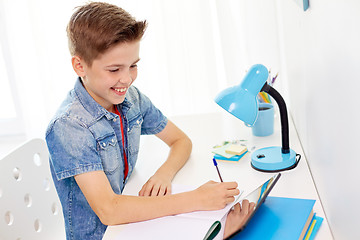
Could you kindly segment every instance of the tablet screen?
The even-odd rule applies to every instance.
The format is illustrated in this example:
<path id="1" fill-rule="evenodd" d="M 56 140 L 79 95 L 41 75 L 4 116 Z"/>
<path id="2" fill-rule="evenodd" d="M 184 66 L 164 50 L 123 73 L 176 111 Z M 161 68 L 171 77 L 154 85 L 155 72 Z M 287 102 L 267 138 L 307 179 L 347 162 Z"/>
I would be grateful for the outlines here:
<path id="1" fill-rule="evenodd" d="M 278 173 L 266 181 L 253 191 L 243 198 L 249 200 L 249 202 L 253 202 L 255 203 L 255 207 L 253 212 L 251 215 L 242 227 L 237 231 L 227 238 L 228 239 L 232 239 L 232 237 L 234 237 L 245 228 L 249 221 L 251 221 L 252 217 L 253 217 L 257 210 L 265 200 L 271 190 L 278 180 L 281 174 L 279 173 Z"/>

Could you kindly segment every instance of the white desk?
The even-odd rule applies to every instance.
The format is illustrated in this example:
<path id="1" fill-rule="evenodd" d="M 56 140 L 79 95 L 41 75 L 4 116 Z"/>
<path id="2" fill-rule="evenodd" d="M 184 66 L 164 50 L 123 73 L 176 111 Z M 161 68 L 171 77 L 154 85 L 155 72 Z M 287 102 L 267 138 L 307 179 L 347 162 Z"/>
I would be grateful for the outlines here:
<path id="1" fill-rule="evenodd" d="M 255 150 L 259 148 L 270 146 L 281 146 L 281 141 L 280 120 L 276 118 L 275 125 L 274 134 L 267 137 L 254 137 L 251 132 L 251 129 L 247 127 L 239 120 L 225 112 L 223 113 L 205 114 L 179 117 L 170 119 L 176 124 L 190 137 L 193 143 L 193 150 L 190 158 L 187 163 L 178 173 L 172 183 L 194 186 L 198 186 L 210 180 L 220 181 L 217 172 L 212 162 L 212 155 L 211 150 L 214 145 L 222 143 L 224 140 L 247 139 L 246 143 L 249 150 Z M 319 216 L 325 218 L 316 236 L 316 240 L 328 240 L 333 238 L 318 195 L 305 157 L 295 129 L 290 118 L 289 126 L 290 132 L 290 148 L 302 156 L 300 162 L 296 168 L 292 170 L 283 172 L 281 177 L 276 185 L 269 195 L 274 196 L 314 199 L 316 200 L 314 211 Z M 141 139 L 141 146 L 138 161 L 135 169 L 131 177 L 124 190 L 124 194 L 136 195 L 143 185 L 153 174 L 163 162 L 166 158 L 169 150 L 167 146 L 154 136 L 143 136 Z M 245 190 L 244 196 L 275 173 L 265 173 L 254 170 L 250 165 L 251 153 L 248 154 L 238 162 L 227 162 L 219 161 L 218 166 L 224 181 L 237 181 L 240 189 Z M 107 230 L 103 239 L 108 240 L 112 239 L 116 233 L 116 229 L 122 226 L 110 226 Z"/>

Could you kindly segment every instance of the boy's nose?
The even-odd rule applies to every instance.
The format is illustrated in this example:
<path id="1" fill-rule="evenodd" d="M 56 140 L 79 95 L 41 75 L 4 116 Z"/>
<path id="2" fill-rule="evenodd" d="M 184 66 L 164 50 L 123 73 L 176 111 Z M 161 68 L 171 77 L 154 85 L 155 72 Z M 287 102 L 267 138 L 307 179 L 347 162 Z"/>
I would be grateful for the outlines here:
<path id="1" fill-rule="evenodd" d="M 133 80 L 134 76 L 133 76 L 129 73 L 125 73 L 127 74 L 123 74 L 119 80 L 119 82 L 123 83 L 124 84 L 130 84 L 134 79 Z"/>

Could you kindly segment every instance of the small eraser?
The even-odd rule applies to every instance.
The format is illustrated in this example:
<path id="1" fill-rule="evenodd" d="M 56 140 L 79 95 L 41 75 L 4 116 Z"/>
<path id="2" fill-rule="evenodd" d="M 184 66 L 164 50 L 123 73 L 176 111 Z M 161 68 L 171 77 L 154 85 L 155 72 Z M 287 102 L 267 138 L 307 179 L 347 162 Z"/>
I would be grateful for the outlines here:
<path id="1" fill-rule="evenodd" d="M 246 146 L 232 144 L 227 148 L 226 148 L 225 152 L 229 154 L 241 155 L 242 154 L 246 151 L 247 151 L 247 150 Z"/>

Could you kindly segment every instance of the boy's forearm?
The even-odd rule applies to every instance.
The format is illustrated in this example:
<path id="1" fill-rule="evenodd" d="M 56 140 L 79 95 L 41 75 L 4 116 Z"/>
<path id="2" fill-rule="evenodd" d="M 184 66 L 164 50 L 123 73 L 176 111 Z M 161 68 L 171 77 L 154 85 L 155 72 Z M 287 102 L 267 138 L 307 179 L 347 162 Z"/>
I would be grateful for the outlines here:
<path id="1" fill-rule="evenodd" d="M 198 188 L 192 191 L 169 195 L 145 197 L 118 195 L 114 194 L 110 201 L 101 202 L 101 207 L 108 206 L 105 217 L 106 218 L 99 218 L 108 220 L 102 223 L 108 225 L 114 225 L 142 221 L 165 216 L 191 212 L 195 211 L 216 210 L 224 208 L 228 204 L 235 200 L 234 196 L 238 195 L 240 193 L 235 182 L 226 182 L 220 183 L 209 181 Z"/>
<path id="2" fill-rule="evenodd" d="M 121 195 L 114 193 L 110 184 L 104 172 L 102 171 L 93 171 L 75 176 L 76 181 L 86 198 L 93 211 L 94 211 L 104 225 L 114 225 L 147 220 L 159 217 L 198 210 L 202 209 L 204 204 L 203 202 L 204 198 L 201 191 L 197 190 L 189 192 L 171 195 L 146 197 Z"/>
<path id="3" fill-rule="evenodd" d="M 178 194 L 152 197 L 143 197 L 120 195 L 116 195 L 113 199 L 111 205 L 101 218 L 101 221 L 106 225 L 115 225 L 148 220 L 160 217 L 195 211 L 198 210 L 199 206 L 197 194 L 194 190 L 190 192 L 187 192 Z"/>
<path id="4" fill-rule="evenodd" d="M 92 209 L 104 225 L 114 225 L 147 220 L 160 217 L 199 210 L 214 210 L 221 209 L 234 200 L 234 196 L 240 193 L 236 183 L 223 183 L 209 182 L 192 191 L 178 194 L 146 197 L 121 195 L 115 194 L 104 172 L 102 171 L 94 171 L 81 174 L 75 176 L 75 180 L 83 193 Z"/>
<path id="5" fill-rule="evenodd" d="M 167 176 L 172 180 L 178 171 L 182 168 L 189 158 L 191 153 L 192 148 L 192 144 L 191 140 L 187 137 L 184 137 L 175 142 L 171 147 L 170 145 L 170 151 L 167 159 L 164 163 L 156 172 L 156 174 L 161 174 Z"/>

